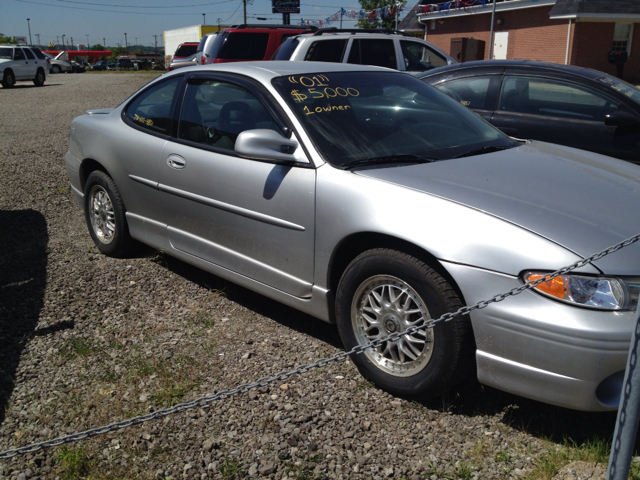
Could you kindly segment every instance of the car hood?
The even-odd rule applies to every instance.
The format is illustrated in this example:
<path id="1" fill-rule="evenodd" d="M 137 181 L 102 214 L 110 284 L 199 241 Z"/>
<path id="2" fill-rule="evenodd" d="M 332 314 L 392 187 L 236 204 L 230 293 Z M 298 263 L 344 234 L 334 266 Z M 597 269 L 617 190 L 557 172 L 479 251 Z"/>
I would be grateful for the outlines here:
<path id="1" fill-rule="evenodd" d="M 499 152 L 419 165 L 361 170 L 357 174 L 389 182 L 437 196 L 493 215 L 544 237 L 585 258 L 640 232 L 640 166 L 585 151 L 539 142 L 529 142 L 522 146 Z M 603 272 L 621 275 L 640 275 L 640 247 L 637 243 L 621 252 L 605 257 L 595 263 Z"/>

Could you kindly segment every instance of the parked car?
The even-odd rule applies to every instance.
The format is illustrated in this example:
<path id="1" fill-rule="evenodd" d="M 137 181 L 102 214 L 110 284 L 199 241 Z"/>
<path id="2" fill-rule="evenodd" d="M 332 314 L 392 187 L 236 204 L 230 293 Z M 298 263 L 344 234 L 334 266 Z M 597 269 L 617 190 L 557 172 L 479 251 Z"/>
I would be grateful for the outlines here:
<path id="1" fill-rule="evenodd" d="M 346 349 L 380 339 L 383 343 L 351 358 L 366 378 L 394 394 L 422 398 L 446 391 L 475 373 L 482 383 L 538 400 L 580 410 L 609 410 L 618 407 L 629 342 L 635 325 L 640 283 L 640 243 L 631 245 L 521 294 L 392 342 L 383 338 L 489 298 L 585 258 L 640 232 L 640 217 L 632 206 L 640 204 L 640 166 L 594 153 L 536 141 L 517 142 L 485 122 L 467 108 L 410 75 L 378 67 L 310 62 L 242 62 L 181 69 L 161 75 L 116 108 L 90 111 L 72 121 L 66 165 L 74 195 L 84 210 L 89 231 L 100 252 L 115 257 L 129 255 L 138 241 L 326 321 L 336 322 Z"/>
<path id="2" fill-rule="evenodd" d="M 173 56 L 173 60 L 178 60 L 185 59 L 196 53 L 198 48 L 199 42 L 188 42 L 184 43 L 181 43 L 176 50 Z"/>
<path id="3" fill-rule="evenodd" d="M 108 61 L 107 66 L 107 70 L 116 70 L 117 68 L 116 62 L 114 61 Z"/>
<path id="4" fill-rule="evenodd" d="M 107 70 L 107 66 L 108 62 L 106 61 L 99 61 L 92 65 L 90 66 L 90 70 L 94 71 L 102 71 Z"/>
<path id="5" fill-rule="evenodd" d="M 57 55 L 55 57 L 49 54 L 42 52 L 49 58 L 50 72 L 55 74 L 64 72 L 65 73 L 73 73 L 73 68 L 72 64 L 68 61 L 61 58 L 66 52 L 61 52 Z"/>
<path id="6" fill-rule="evenodd" d="M 84 66 L 79 63 L 75 61 L 71 61 L 70 63 L 72 64 L 73 72 L 74 73 L 84 73 L 86 69 Z"/>
<path id="7" fill-rule="evenodd" d="M 255 60 L 267 60 L 271 58 L 278 47 L 288 38 L 306 31 L 315 31 L 317 27 L 311 27 L 287 25 L 255 25 L 243 24 L 203 36 L 197 50 L 199 64 L 224 63 L 229 62 Z"/>
<path id="8" fill-rule="evenodd" d="M 116 61 L 115 65 L 115 69 L 118 70 L 132 70 L 135 68 L 132 60 L 128 58 L 121 58 Z"/>
<path id="9" fill-rule="evenodd" d="M 151 69 L 154 70 L 165 70 L 165 65 L 163 61 L 153 61 L 152 64 Z"/>
<path id="10" fill-rule="evenodd" d="M 417 76 L 424 81 L 434 86 L 471 109 L 507 134 L 515 137 L 540 140 L 584 149 L 634 162 L 640 164 L 640 91 L 633 86 L 617 78 L 599 71 L 579 67 L 522 60 L 492 60 L 469 62 L 429 71 Z"/>
<path id="11" fill-rule="evenodd" d="M 198 55 L 199 54 L 195 53 L 194 54 L 184 59 L 180 60 L 175 60 L 170 63 L 167 67 L 167 71 L 171 71 L 180 68 L 189 66 L 193 66 L 197 65 Z"/>
<path id="12" fill-rule="evenodd" d="M 394 30 L 366 29 L 347 29 L 323 28 L 310 35 L 306 34 L 294 36 L 285 40 L 275 53 L 272 59 L 277 60 L 334 62 L 381 66 L 403 71 L 419 72 L 446 65 L 458 63 L 455 59 L 433 45 L 425 41 Z"/>
<path id="13" fill-rule="evenodd" d="M 46 80 L 46 75 L 49 68 L 49 64 L 45 55 L 37 48 L 28 46 L 6 45 L 0 45 L 0 82 L 4 88 L 12 88 L 17 81 L 32 81 L 35 86 L 42 86 Z"/>

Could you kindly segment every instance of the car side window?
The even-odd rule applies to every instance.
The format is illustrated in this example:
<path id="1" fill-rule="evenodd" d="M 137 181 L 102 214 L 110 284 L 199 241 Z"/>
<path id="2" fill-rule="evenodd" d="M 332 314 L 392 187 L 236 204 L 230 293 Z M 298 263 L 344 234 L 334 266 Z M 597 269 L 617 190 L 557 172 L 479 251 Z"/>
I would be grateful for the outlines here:
<path id="1" fill-rule="evenodd" d="M 46 56 L 37 48 L 33 48 L 32 50 L 35 55 L 38 59 L 46 59 Z"/>
<path id="2" fill-rule="evenodd" d="M 351 49 L 349 54 L 348 63 L 354 64 L 379 66 L 397 69 L 397 64 L 393 40 L 379 39 L 354 39 L 352 43 Z"/>
<path id="3" fill-rule="evenodd" d="M 490 109 L 487 105 L 487 96 L 490 84 L 490 77 L 474 77 L 476 76 L 444 82 L 434 86 L 438 89 L 458 101 L 462 104 L 472 109 Z"/>
<path id="4" fill-rule="evenodd" d="M 240 85 L 214 80 L 207 80 L 196 83 L 191 83 L 187 86 L 181 111 L 178 132 L 178 138 L 192 142 L 226 150 L 233 151 L 237 136 L 244 131 L 254 129 L 271 129 L 282 133 L 271 115 L 260 101 L 249 91 Z"/>
<path id="5" fill-rule="evenodd" d="M 184 77 L 174 77 L 166 81 L 154 85 L 136 97 L 127 107 L 125 111 L 125 116 L 137 126 L 151 131 L 157 133 L 168 135 L 171 133 L 172 118 L 171 117 L 171 108 L 176 89 Z"/>
<path id="6" fill-rule="evenodd" d="M 447 65 L 447 60 L 441 55 L 426 45 L 418 42 L 401 40 L 400 43 L 403 55 L 406 70 L 411 71 L 423 71 L 438 67 Z"/>
<path id="7" fill-rule="evenodd" d="M 35 57 L 30 49 L 26 48 L 24 49 L 23 50 L 25 54 L 26 54 L 27 58 L 31 60 L 35 60 Z"/>
<path id="8" fill-rule="evenodd" d="M 20 48 L 15 48 L 14 51 L 14 60 L 25 60 L 25 56 L 23 50 Z"/>
<path id="9" fill-rule="evenodd" d="M 501 90 L 498 109 L 502 111 L 566 118 L 580 120 L 604 121 L 606 114 L 619 109 L 620 104 L 605 95 L 584 86 L 567 82 L 543 78 L 533 77 L 505 76 Z"/>
<path id="10" fill-rule="evenodd" d="M 306 61 L 316 61 L 341 63 L 343 55 L 347 43 L 347 39 L 333 39 L 331 40 L 319 40 L 312 42 L 304 59 Z"/>

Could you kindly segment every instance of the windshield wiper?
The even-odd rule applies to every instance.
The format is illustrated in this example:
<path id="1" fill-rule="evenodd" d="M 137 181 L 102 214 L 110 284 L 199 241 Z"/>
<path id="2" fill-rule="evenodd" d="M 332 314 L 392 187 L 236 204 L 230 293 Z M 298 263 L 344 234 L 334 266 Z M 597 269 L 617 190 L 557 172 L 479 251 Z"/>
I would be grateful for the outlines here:
<path id="1" fill-rule="evenodd" d="M 514 146 L 484 146 L 484 147 L 461 154 L 452 158 L 459 158 L 477 155 L 495 152 L 507 149 L 514 148 Z"/>
<path id="2" fill-rule="evenodd" d="M 384 156 L 369 158 L 354 161 L 341 166 L 342 170 L 348 170 L 357 167 L 376 165 L 393 164 L 417 164 L 434 162 L 439 160 L 432 158 L 427 158 L 412 154 L 396 154 Z"/>

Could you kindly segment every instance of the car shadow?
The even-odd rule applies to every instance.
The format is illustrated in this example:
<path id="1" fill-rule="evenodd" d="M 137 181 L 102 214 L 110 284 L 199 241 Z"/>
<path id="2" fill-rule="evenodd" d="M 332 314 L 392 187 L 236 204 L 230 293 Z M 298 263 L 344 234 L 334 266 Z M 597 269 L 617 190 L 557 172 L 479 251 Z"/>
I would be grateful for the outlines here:
<path id="1" fill-rule="evenodd" d="M 22 352 L 29 338 L 37 333 L 36 328 L 43 305 L 46 284 L 48 235 L 46 220 L 40 212 L 33 210 L 18 210 L 14 211 L 0 211 L 0 278 L 0 424 L 4 421 L 8 403 L 17 380 L 17 369 Z"/>
<path id="2" fill-rule="evenodd" d="M 297 332 L 314 337 L 336 348 L 342 349 L 342 344 L 336 327 L 323 321 L 257 293 L 207 272 L 173 257 L 166 255 L 156 256 L 154 261 L 175 273 L 190 281 L 210 290 L 217 290 L 223 292 L 228 299 L 246 308 L 271 319 Z"/>

